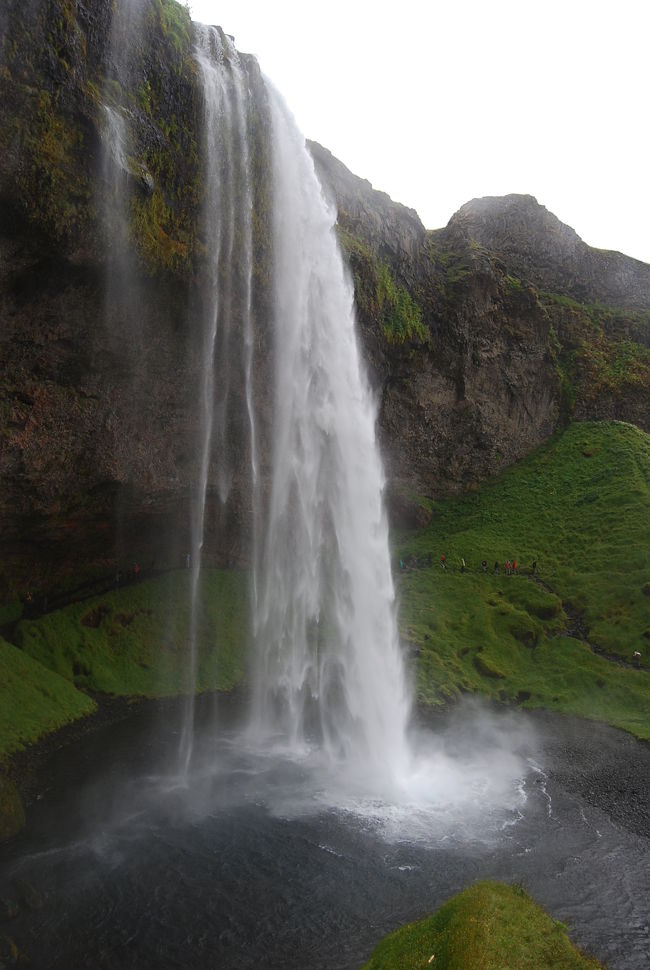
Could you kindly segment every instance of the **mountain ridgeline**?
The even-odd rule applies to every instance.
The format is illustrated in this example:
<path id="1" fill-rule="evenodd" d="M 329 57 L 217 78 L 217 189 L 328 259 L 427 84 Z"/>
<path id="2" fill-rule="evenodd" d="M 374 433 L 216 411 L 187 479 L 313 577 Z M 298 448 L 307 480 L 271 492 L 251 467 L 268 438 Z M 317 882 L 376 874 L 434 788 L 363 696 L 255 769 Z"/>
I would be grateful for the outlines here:
<path id="1" fill-rule="evenodd" d="M 196 56 L 197 33 L 185 8 L 171 0 L 135 0 L 117 6 L 109 0 L 9 0 L 0 20 L 0 311 L 2 326 L 0 393 L 0 526 L 6 589 L 57 588 L 120 562 L 178 563 L 189 547 L 192 489 L 201 461 L 196 443 L 202 339 L 195 324 L 205 310 L 205 283 L 210 274 L 203 168 L 203 105 Z M 417 215 L 351 173 L 324 148 L 309 144 L 323 192 L 337 209 L 339 241 L 353 278 L 363 357 L 378 405 L 378 432 L 386 467 L 389 514 L 400 524 L 421 524 L 427 515 L 416 499 L 421 495 L 439 497 L 473 488 L 534 450 L 560 427 L 576 420 L 621 419 L 650 432 L 650 266 L 616 253 L 593 250 L 530 195 L 475 200 L 464 205 L 444 229 L 426 231 Z M 256 404 L 260 489 L 268 487 L 272 398 L 268 371 L 277 352 L 268 324 L 273 268 L 268 100 L 255 59 L 241 55 L 250 94 L 249 130 L 252 260 L 249 305 L 252 334 L 248 390 L 240 362 L 229 376 L 231 422 L 221 441 L 230 456 L 227 496 L 208 455 L 204 554 L 213 565 L 247 565 L 253 528 L 248 480 L 247 394 Z M 230 281 L 233 325 L 243 325 L 237 279 Z"/>

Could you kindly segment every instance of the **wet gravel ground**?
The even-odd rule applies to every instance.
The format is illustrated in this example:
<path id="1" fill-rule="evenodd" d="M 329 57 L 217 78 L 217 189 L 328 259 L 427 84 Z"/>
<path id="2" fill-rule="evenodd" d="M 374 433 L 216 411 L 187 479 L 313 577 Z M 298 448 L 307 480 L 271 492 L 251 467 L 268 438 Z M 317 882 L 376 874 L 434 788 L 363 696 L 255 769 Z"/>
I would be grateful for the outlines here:
<path id="1" fill-rule="evenodd" d="M 508 731 L 532 724 L 535 736 L 517 810 L 486 811 L 483 825 L 453 817 L 422 825 L 415 836 L 408 820 L 393 814 L 323 806 L 290 808 L 302 782 L 291 766 L 277 765 L 265 775 L 232 748 L 218 776 L 193 778 L 189 808 L 188 791 L 171 783 L 164 770 L 178 737 L 175 709 L 168 705 L 158 717 L 149 707 L 49 754 L 28 815 L 28 829 L 19 839 L 0 849 L 0 897 L 13 905 L 0 913 L 0 937 L 10 938 L 34 970 L 75 970 L 83 968 L 263 968 L 358 968 L 381 936 L 403 923 L 430 913 L 450 896 L 481 877 L 521 883 L 554 917 L 568 924 L 574 941 L 615 970 L 646 970 L 650 965 L 650 748 L 613 729 L 551 714 L 508 715 Z M 443 731 L 445 718 L 432 721 Z"/>
<path id="2" fill-rule="evenodd" d="M 580 797 L 584 803 L 602 811 L 612 820 L 639 836 L 650 839 L 650 745 L 638 741 L 626 733 L 612 729 L 604 725 L 579 719 L 535 712 L 531 716 L 534 723 L 540 726 L 544 752 L 547 757 L 549 780 Z"/>

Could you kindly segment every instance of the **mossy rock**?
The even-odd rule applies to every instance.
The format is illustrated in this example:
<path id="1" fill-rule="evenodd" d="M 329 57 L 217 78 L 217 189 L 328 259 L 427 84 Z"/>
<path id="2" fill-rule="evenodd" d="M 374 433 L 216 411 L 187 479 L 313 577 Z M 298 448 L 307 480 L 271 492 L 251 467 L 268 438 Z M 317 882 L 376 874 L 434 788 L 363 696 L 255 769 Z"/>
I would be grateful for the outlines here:
<path id="1" fill-rule="evenodd" d="M 384 939 L 361 970 L 427 970 L 431 967 L 441 970 L 524 970 L 597 970 L 601 966 L 595 960 L 582 954 L 570 941 L 564 924 L 551 918 L 519 887 L 482 881 L 449 900 L 434 916 L 401 928 Z"/>
<path id="2" fill-rule="evenodd" d="M 481 676 L 496 679 L 505 679 L 505 674 L 489 664 L 479 653 L 473 659 L 474 666 Z"/>
<path id="3" fill-rule="evenodd" d="M 25 826 L 25 817 L 24 810 L 20 796 L 14 784 L 4 776 L 0 774 L 0 842 L 7 840 L 17 834 Z"/>

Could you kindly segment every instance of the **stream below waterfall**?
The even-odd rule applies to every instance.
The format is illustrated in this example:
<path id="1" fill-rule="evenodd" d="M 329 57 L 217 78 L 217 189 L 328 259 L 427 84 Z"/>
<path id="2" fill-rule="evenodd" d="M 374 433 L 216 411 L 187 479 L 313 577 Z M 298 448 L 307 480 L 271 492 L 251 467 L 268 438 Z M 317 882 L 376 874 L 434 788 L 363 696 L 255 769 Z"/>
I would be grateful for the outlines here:
<path id="1" fill-rule="evenodd" d="M 461 711 L 464 723 L 479 715 L 481 730 L 522 731 L 526 737 L 525 770 L 503 807 L 484 803 L 478 790 L 458 808 L 450 791 L 435 806 L 395 805 L 352 792 L 328 792 L 329 780 L 304 759 L 250 749 L 237 726 L 245 706 L 239 698 L 202 698 L 197 709 L 197 765 L 186 788 L 167 771 L 178 750 L 179 720 L 170 705 L 144 707 L 121 722 L 88 735 L 50 755 L 41 772 L 42 791 L 29 811 L 26 832 L 0 849 L 0 898 L 14 898 L 28 884 L 35 899 L 0 930 L 14 941 L 34 969 L 121 968 L 358 968 L 382 936 L 404 922 L 422 917 L 477 879 L 492 878 L 522 884 L 554 917 L 568 924 L 573 941 L 615 970 L 645 970 L 650 964 L 650 807 L 650 749 L 619 731 L 573 719 L 543 714 Z M 430 739 L 445 737 L 451 754 L 460 712 L 451 710 L 429 722 Z"/>

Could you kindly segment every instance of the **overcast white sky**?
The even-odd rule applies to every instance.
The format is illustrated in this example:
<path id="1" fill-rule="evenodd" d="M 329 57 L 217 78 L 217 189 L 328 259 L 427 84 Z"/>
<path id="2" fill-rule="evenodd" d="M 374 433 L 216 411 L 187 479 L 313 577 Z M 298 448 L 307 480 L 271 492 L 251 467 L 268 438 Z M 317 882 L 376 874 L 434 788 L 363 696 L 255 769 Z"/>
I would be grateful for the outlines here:
<path id="1" fill-rule="evenodd" d="M 327 0 L 323 4 L 302 0 L 189 0 L 193 19 L 219 25 L 235 36 L 237 49 L 257 55 L 262 69 L 282 92 L 305 135 L 325 145 L 353 171 L 398 201 L 415 208 L 427 228 L 441 228 L 464 202 L 479 196 L 529 192 L 592 246 L 615 249 L 650 263 L 649 201 L 650 155 L 649 5 L 646 0 L 437 0 Z"/>

